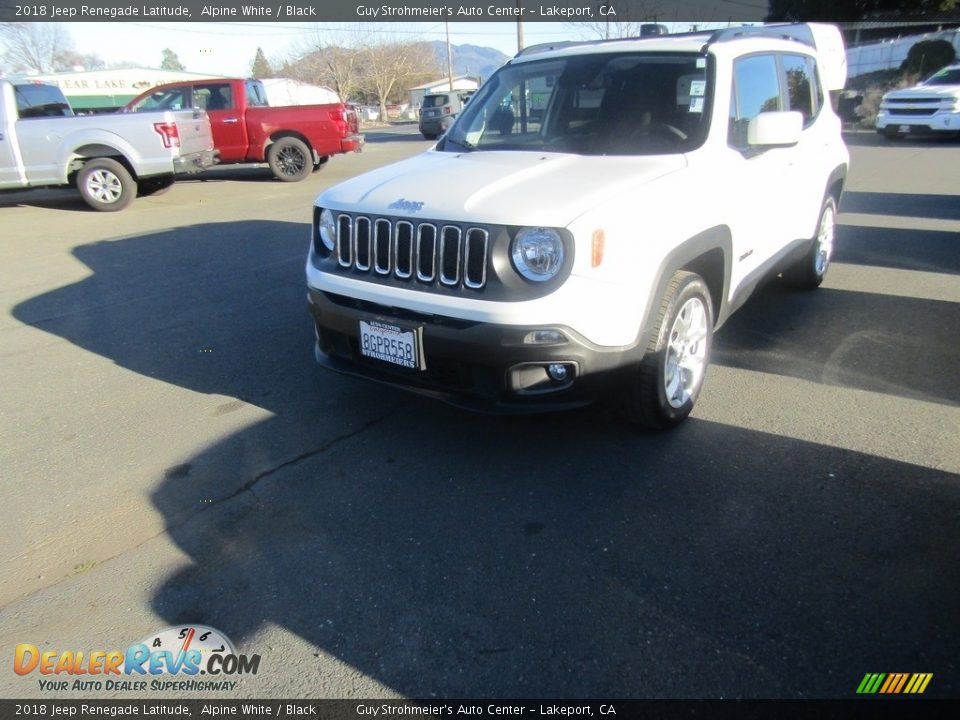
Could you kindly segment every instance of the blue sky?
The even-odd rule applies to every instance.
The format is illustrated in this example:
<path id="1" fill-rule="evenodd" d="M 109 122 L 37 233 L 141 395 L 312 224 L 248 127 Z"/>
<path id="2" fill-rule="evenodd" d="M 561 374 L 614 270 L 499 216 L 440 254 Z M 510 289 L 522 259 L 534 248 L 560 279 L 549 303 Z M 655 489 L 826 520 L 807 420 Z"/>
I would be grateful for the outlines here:
<path id="1" fill-rule="evenodd" d="M 247 23 L 240 22 L 166 23 L 112 22 L 108 23 L 73 23 L 66 26 L 78 52 L 96 54 L 109 63 L 126 61 L 149 67 L 159 66 L 164 47 L 173 50 L 188 71 L 233 76 L 248 75 L 257 47 L 262 47 L 269 60 L 282 60 L 321 34 L 326 38 L 351 37 L 357 32 L 357 24 Z M 495 48 L 510 56 L 517 51 L 517 27 L 514 21 L 450 23 L 451 42 L 456 45 L 470 44 Z M 390 38 L 416 40 L 445 40 L 445 23 L 366 23 L 361 31 L 384 34 Z M 588 30 L 570 23 L 553 23 L 538 22 L 523 24 L 525 45 L 569 39 L 585 39 L 593 37 Z"/>

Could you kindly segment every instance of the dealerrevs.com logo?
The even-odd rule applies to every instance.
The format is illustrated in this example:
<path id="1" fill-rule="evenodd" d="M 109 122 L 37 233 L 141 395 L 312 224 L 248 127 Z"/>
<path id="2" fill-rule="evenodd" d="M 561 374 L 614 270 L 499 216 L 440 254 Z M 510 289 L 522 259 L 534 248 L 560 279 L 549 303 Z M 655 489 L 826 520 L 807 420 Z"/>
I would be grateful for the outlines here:
<path id="1" fill-rule="evenodd" d="M 124 651 L 41 650 L 36 644 L 24 643 L 16 645 L 14 656 L 14 672 L 22 676 L 38 675 L 40 690 L 53 691 L 77 690 L 96 691 L 170 691 L 233 690 L 239 682 L 232 677 L 257 674 L 261 656 L 238 654 L 229 638 L 215 628 L 199 625 L 169 627 L 130 646 Z"/>

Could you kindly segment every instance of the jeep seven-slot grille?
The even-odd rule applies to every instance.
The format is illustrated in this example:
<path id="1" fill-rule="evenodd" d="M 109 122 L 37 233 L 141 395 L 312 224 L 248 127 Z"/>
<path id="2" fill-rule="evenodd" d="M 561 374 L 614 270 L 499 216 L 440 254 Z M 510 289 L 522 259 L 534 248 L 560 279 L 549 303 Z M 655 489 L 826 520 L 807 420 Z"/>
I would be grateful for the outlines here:
<path id="1" fill-rule="evenodd" d="M 487 230 L 475 227 L 464 228 L 451 224 L 397 220 L 340 214 L 337 219 L 337 241 L 335 256 L 340 266 L 362 272 L 369 272 L 375 276 L 389 277 L 452 288 L 462 285 L 473 290 L 485 287 L 489 249 L 489 234 Z"/>

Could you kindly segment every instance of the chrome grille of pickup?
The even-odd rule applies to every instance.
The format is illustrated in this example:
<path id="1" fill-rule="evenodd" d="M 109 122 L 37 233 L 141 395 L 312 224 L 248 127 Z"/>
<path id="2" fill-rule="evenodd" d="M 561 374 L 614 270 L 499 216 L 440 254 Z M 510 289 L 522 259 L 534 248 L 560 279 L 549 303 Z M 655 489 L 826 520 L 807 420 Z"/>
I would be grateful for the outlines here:
<path id="1" fill-rule="evenodd" d="M 486 285 L 489 248 L 489 232 L 483 228 L 467 227 L 451 224 L 397 220 L 340 214 L 337 218 L 337 244 L 334 254 L 340 267 L 370 273 L 374 276 L 389 277 L 451 288 L 462 286 L 472 289 L 481 289 Z"/>

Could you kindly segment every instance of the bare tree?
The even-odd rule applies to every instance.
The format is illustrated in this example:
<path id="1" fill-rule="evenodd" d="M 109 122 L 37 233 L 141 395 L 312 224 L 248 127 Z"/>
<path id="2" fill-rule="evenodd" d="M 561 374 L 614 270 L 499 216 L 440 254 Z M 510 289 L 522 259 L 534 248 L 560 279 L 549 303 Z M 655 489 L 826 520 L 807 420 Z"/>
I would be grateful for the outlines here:
<path id="1" fill-rule="evenodd" d="M 361 51 L 363 70 L 363 84 L 365 89 L 377 98 L 379 104 L 381 121 L 387 118 L 386 106 L 388 101 L 398 99 L 412 87 L 438 77 L 441 72 L 437 59 L 430 46 L 423 43 L 390 41 L 386 39 L 377 38 L 369 40 Z"/>
<path id="2" fill-rule="evenodd" d="M 56 59 L 58 54 L 72 49 L 72 39 L 63 25 L 59 23 L 8 23 L 0 23 L 0 43 L 4 64 L 10 72 L 28 72 L 47 73 L 56 69 Z"/>
<path id="3" fill-rule="evenodd" d="M 80 68 L 87 71 L 100 70 L 106 69 L 106 64 L 97 54 L 85 54 L 72 50 L 61 50 L 56 55 L 54 59 L 54 71 L 68 71 Z"/>
<path id="4" fill-rule="evenodd" d="M 311 38 L 294 46 L 291 52 L 291 59 L 283 64 L 282 74 L 307 83 L 328 86 L 334 89 L 343 101 L 353 100 L 361 90 L 361 55 L 355 44 L 362 35 L 358 25 L 356 30 L 343 32 L 336 37 L 322 26 L 317 25 Z"/>

